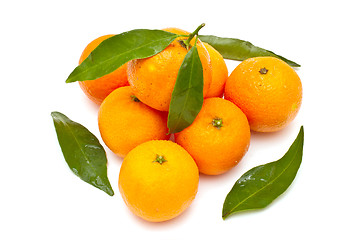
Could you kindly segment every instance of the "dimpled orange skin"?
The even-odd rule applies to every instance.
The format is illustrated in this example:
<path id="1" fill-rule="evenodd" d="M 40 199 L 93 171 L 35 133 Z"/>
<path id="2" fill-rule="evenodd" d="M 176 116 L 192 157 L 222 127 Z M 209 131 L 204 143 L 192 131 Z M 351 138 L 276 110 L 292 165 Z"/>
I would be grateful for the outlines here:
<path id="1" fill-rule="evenodd" d="M 79 85 L 88 98 L 97 104 L 100 105 L 105 98 L 107 96 L 114 90 L 120 87 L 129 85 L 126 71 L 127 67 L 125 63 L 124 65 L 119 68 L 113 72 L 106 75 L 95 80 L 79 81 Z M 112 34 L 108 34 L 110 35 L 105 35 L 98 38 L 89 43 L 83 52 L 80 58 L 79 63 L 80 64 L 84 61 L 93 50 L 103 41 L 115 35 Z"/>
<path id="2" fill-rule="evenodd" d="M 250 124 L 251 130 L 261 132 L 273 132 L 278 131 L 286 127 L 296 116 L 300 108 L 302 100 L 302 86 L 300 78 L 294 70 L 282 60 L 272 57 L 256 57 L 244 61 L 236 67 L 227 80 L 224 94 L 225 98 L 236 104 L 246 115 Z"/>
<path id="3" fill-rule="evenodd" d="M 250 144 L 250 128 L 246 117 L 240 109 L 234 104 L 222 98 L 208 98 L 204 100 L 203 107 L 194 121 L 189 127 L 180 132 L 175 134 L 175 141 L 187 150 L 194 159 L 201 173 L 209 175 L 218 175 L 226 172 L 235 167 L 247 152 Z M 221 126 L 214 125 L 212 121 L 221 119 Z"/>
<path id="4" fill-rule="evenodd" d="M 179 69 L 188 51 L 185 47 L 180 44 L 179 40 L 185 39 L 180 37 L 175 40 L 166 48 L 161 52 L 149 58 L 133 60 L 128 63 L 128 79 L 129 83 L 137 97 L 143 102 L 153 108 L 162 111 L 168 111 L 172 93 L 177 77 Z M 203 68 L 204 84 L 203 93 L 205 97 L 211 84 L 212 70 L 210 56 L 202 42 L 199 39 L 197 43 L 197 48 Z M 174 29 L 168 28 L 168 31 L 175 30 L 173 31 L 179 34 L 187 33 L 180 29 Z"/>
<path id="5" fill-rule="evenodd" d="M 152 222 L 160 222 L 172 219 L 184 212 L 190 205 L 194 199 L 197 193 L 199 178 L 199 174 L 197 166 L 192 158 L 182 147 L 171 141 L 158 141 L 149 141 L 142 144 L 133 149 L 125 158 L 122 164 L 119 175 L 119 189 L 125 203 L 134 214 L 145 220 Z M 156 161 L 158 155 L 167 161 L 161 163 Z"/>
<path id="6" fill-rule="evenodd" d="M 150 140 L 161 139 L 165 140 L 169 139 L 167 124 L 167 117 L 164 113 L 151 108 L 144 104 L 138 101 L 134 101 L 134 96 L 130 87 L 126 86 L 114 90 L 103 102 L 100 107 L 98 114 L 98 123 L 101 136 L 104 142 L 110 150 L 122 158 L 133 148 L 142 143 Z"/>
<path id="7" fill-rule="evenodd" d="M 225 83 L 228 77 L 228 70 L 225 62 L 224 59 L 220 53 L 210 45 L 209 44 L 204 42 L 204 45 L 208 51 L 210 56 L 212 67 L 212 81 L 210 85 L 209 91 L 207 93 L 206 97 L 222 97 L 224 92 Z"/>

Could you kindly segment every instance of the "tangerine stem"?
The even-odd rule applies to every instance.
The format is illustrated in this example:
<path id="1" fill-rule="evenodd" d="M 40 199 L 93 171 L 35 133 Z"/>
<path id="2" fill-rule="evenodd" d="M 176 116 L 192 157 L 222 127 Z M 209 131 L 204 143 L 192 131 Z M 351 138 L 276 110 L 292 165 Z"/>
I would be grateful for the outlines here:
<path id="1" fill-rule="evenodd" d="M 137 102 L 142 102 L 134 95 L 129 96 L 131 97 L 132 101 Z"/>
<path id="2" fill-rule="evenodd" d="M 188 49 L 190 45 L 190 41 L 194 38 L 193 37 L 198 35 L 199 30 L 205 26 L 205 23 L 201 23 L 203 24 L 199 25 L 195 31 L 188 35 L 188 39 L 183 43 L 187 46 Z"/>
<path id="3" fill-rule="evenodd" d="M 262 74 L 266 74 L 269 70 L 264 67 L 262 68 L 261 68 L 259 72 Z"/>
<path id="4" fill-rule="evenodd" d="M 164 156 L 158 155 L 157 153 L 156 158 L 153 162 L 157 162 L 160 163 L 161 166 L 164 162 L 168 162 L 167 161 Z"/>
<path id="5" fill-rule="evenodd" d="M 219 117 L 215 118 L 212 120 L 212 124 L 215 128 L 220 129 L 222 126 L 223 128 L 223 123 L 222 118 L 217 118 Z"/>

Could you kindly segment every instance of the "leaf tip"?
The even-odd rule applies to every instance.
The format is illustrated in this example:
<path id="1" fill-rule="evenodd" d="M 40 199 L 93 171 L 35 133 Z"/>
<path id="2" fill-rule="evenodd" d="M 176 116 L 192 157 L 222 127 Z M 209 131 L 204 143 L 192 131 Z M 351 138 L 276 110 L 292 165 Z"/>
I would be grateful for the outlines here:
<path id="1" fill-rule="evenodd" d="M 299 137 L 304 138 L 304 129 L 303 124 L 300 128 L 299 132 L 298 137 L 301 136 Z"/>
<path id="2" fill-rule="evenodd" d="M 51 113 L 51 117 L 55 120 L 56 118 L 57 120 L 60 114 L 61 116 L 61 113 L 56 111 L 52 111 Z"/>
<path id="3" fill-rule="evenodd" d="M 95 186 L 99 189 L 103 191 L 110 196 L 114 196 L 114 192 L 110 183 L 107 177 L 103 180 L 105 180 L 103 184 L 104 185 L 100 185 L 92 184 Z"/>
<path id="4" fill-rule="evenodd" d="M 111 188 L 107 190 L 106 193 L 110 196 L 114 196 L 114 192 Z"/>
<path id="5" fill-rule="evenodd" d="M 290 65 L 290 66 L 294 67 L 298 68 L 296 67 L 301 67 L 301 65 L 293 61 L 286 59 L 282 59 Z"/>
<path id="6" fill-rule="evenodd" d="M 222 215 L 222 219 L 225 220 L 231 215 L 231 212 L 227 211 L 229 212 L 225 212 L 223 211 Z"/>
<path id="7" fill-rule="evenodd" d="M 74 82 L 71 77 L 71 74 L 65 81 L 65 83 L 70 83 Z"/>

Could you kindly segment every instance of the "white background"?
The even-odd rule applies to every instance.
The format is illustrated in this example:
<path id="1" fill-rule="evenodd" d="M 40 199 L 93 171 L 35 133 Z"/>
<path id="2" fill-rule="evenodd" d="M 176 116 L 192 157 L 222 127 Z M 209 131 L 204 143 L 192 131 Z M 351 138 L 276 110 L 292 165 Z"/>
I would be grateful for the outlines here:
<path id="1" fill-rule="evenodd" d="M 0 239 L 7 239 L 240 239 L 359 239 L 359 216 L 360 212 L 359 179 L 360 158 L 359 153 L 360 54 L 359 17 L 357 1 L 186 1 L 57 1 L 3 1 L 0 5 L 0 64 L 1 116 L 0 120 L 1 154 Z M 148 223 L 134 216 L 126 207 L 118 191 L 117 180 L 122 160 L 106 149 L 108 158 L 108 176 L 115 192 L 112 197 L 82 181 L 70 171 L 59 148 L 50 112 L 59 110 L 73 120 L 83 124 L 101 140 L 97 126 L 97 106 L 91 103 L 81 91 L 77 83 L 65 84 L 65 79 L 76 66 L 81 53 L 88 42 L 104 34 L 119 33 L 138 28 L 160 29 L 167 27 L 176 27 L 191 31 L 203 22 L 207 24 L 200 33 L 247 40 L 258 46 L 271 50 L 302 65 L 297 71 L 302 80 L 304 90 L 302 107 L 297 117 L 287 129 L 273 134 L 253 134 L 249 151 L 238 166 L 227 174 L 215 177 L 200 176 L 199 193 L 190 208 L 178 218 L 164 223 Z M 305 138 L 303 162 L 292 186 L 266 209 L 234 215 L 223 222 L 221 215 L 223 201 L 234 183 L 243 173 L 255 166 L 279 159 L 286 151 L 295 138 L 301 125 L 305 126 Z M 239 62 L 228 61 L 229 73 Z"/>

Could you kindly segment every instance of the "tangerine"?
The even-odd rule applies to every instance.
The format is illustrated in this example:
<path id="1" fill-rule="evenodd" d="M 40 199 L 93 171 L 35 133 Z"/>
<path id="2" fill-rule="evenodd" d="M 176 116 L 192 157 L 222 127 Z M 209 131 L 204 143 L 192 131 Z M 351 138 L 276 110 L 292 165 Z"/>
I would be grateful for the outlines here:
<path id="1" fill-rule="evenodd" d="M 115 90 L 106 97 L 100 107 L 98 114 L 98 123 L 101 136 L 104 142 L 110 150 L 122 158 L 132 149 L 141 143 L 151 140 L 160 139 L 169 139 L 167 124 L 167 117 L 165 113 L 156 110 L 149 107 L 140 101 L 133 93 L 129 85 Z"/>
<path id="2" fill-rule="evenodd" d="M 162 111 L 168 111 L 172 93 L 180 67 L 188 50 L 183 41 L 187 39 L 186 37 L 179 37 L 161 52 L 149 58 L 133 60 L 128 63 L 128 81 L 136 96 L 144 103 L 155 109 Z M 202 65 L 204 81 L 203 95 L 206 96 L 210 86 L 212 75 L 212 69 L 209 54 L 202 42 L 199 39 L 196 45 Z M 181 29 L 168 28 L 168 31 L 173 31 L 177 33 L 183 34 Z M 194 44 L 195 40 L 190 43 Z"/>
<path id="3" fill-rule="evenodd" d="M 159 222 L 169 220 L 179 215 L 188 208 L 194 199 L 197 193 L 199 178 L 199 174 L 197 166 L 192 158 L 182 147 L 171 141 L 154 140 L 143 143 L 131 150 L 124 160 L 121 167 L 119 175 L 119 189 L 125 203 L 134 214 L 148 221 L 155 222 Z"/>
<path id="4" fill-rule="evenodd" d="M 249 148 L 250 142 L 250 128 L 246 117 L 242 111 L 234 104 L 227 100 L 215 97 L 205 99 L 201 110 L 192 124 L 187 128 L 180 132 L 175 134 L 175 142 L 182 146 L 186 150 L 187 150 L 194 159 L 201 173 L 209 175 L 218 175 L 226 172 L 238 164 Z"/>
<path id="5" fill-rule="evenodd" d="M 233 102 L 244 112 L 248 119 L 251 130 L 261 132 L 272 132 L 280 130 L 286 127 L 296 116 L 300 108 L 302 100 L 302 85 L 299 77 L 293 68 L 283 61 L 277 58 L 271 57 L 254 57 L 246 60 L 239 64 L 233 71 L 227 80 L 224 94 L 225 98 Z"/>

